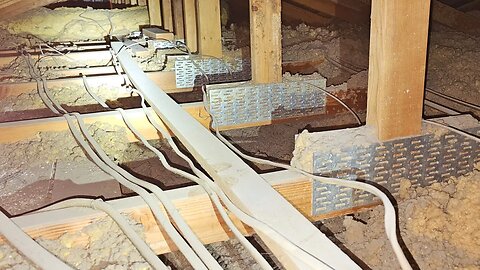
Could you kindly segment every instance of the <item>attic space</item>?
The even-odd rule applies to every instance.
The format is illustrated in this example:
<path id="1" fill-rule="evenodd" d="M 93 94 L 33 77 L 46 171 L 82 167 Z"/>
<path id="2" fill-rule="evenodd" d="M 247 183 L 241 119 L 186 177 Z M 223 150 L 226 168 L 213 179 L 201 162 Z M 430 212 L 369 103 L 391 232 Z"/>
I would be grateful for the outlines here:
<path id="1" fill-rule="evenodd" d="M 47 269 L 190 269 L 269 270 L 350 269 L 380 270 L 480 269 L 480 0 L 89 0 L 0 0 L 0 270 Z"/>

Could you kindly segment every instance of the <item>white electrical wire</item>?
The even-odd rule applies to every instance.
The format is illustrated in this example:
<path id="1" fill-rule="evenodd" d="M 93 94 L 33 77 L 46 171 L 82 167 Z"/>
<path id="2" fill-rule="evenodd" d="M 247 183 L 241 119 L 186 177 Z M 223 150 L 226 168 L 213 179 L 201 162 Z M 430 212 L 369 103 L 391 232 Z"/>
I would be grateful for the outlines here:
<path id="1" fill-rule="evenodd" d="M 35 69 L 32 63 L 31 64 L 32 59 L 29 53 L 26 57 L 22 52 L 22 57 L 23 55 L 24 59 L 27 64 L 29 71 L 31 77 L 36 81 L 37 85 L 37 91 L 41 99 L 47 108 L 51 110 L 52 112 L 56 114 L 60 114 L 60 113 L 55 107 L 53 103 L 46 94 L 44 89 L 45 89 L 46 84 L 41 79 L 41 75 L 40 77 L 37 73 L 36 75 Z"/>
<path id="2" fill-rule="evenodd" d="M 202 269 L 206 269 L 206 267 L 198 256 L 190 248 L 184 241 L 182 237 L 178 233 L 170 222 L 165 220 L 162 223 L 159 219 L 163 214 L 158 206 L 151 201 L 150 204 L 146 201 L 149 205 L 157 219 L 161 222 L 165 229 L 165 225 L 170 228 L 167 232 L 177 246 L 186 256 L 189 261 L 195 268 Z M 190 243 L 194 243 L 194 248 L 202 258 L 210 269 L 221 269 L 218 263 L 211 255 L 190 229 L 181 216 L 177 213 L 175 217 L 177 227 L 180 223 L 182 230 L 181 230 Z M 71 122 L 70 117 L 60 104 L 55 101 L 46 88 L 46 83 L 44 79 L 42 79 L 43 85 L 43 89 L 46 95 L 46 104 L 49 101 L 62 112 L 65 112 L 64 116 L 69 124 L 70 129 L 74 135 L 80 135 Z M 144 191 L 147 195 L 146 191 L 134 184 L 129 185 L 129 180 L 111 175 L 124 185 L 138 193 Z M 117 170 L 122 168 L 117 166 L 105 155 L 107 164 L 111 161 L 110 169 L 114 170 L 116 168 Z M 177 211 L 172 204 L 170 207 L 166 207 L 169 212 Z M 88 139 L 86 128 L 79 122 L 81 129 L 84 128 L 84 134 Z M 78 142 L 82 144 L 81 136 L 76 136 Z M 158 189 L 156 193 L 159 193 L 160 188 L 154 186 Z M 78 114 L 71 114 L 77 117 L 78 121 Z M 88 146 L 88 143 L 81 146 Z M 165 199 L 162 203 L 166 204 Z M 102 164 L 98 163 L 96 164 L 100 166 Z M 133 177 L 130 173 L 128 176 Z M 168 200 L 164 195 L 163 198 Z M 88 148 L 84 150 L 88 152 Z M 92 154 L 96 155 L 92 150 Z M 98 147 L 96 152 L 99 152 Z M 105 167 L 100 167 L 105 170 Z M 141 181 L 143 180 L 137 179 L 137 180 Z M 176 233 L 177 235 L 171 235 Z M 96 159 L 92 156 L 93 159 Z"/>
<path id="3" fill-rule="evenodd" d="M 93 151 L 83 140 L 80 134 L 74 126 L 66 110 L 55 100 L 46 87 L 46 81 L 42 78 L 43 87 L 39 87 L 39 91 L 43 90 L 44 94 L 42 98 L 47 106 L 52 109 L 52 111 L 59 114 L 61 112 L 65 113 L 64 116 L 74 136 L 84 149 L 97 164 L 105 171 L 109 173 L 120 182 L 129 188 L 137 192 L 147 203 L 150 207 L 154 215 L 157 219 L 162 224 L 166 231 L 177 246 L 185 255 L 187 259 L 195 269 L 207 269 L 205 265 L 201 260 L 185 242 L 175 229 L 171 223 L 163 217 L 163 214 L 157 204 L 149 199 L 151 199 L 146 191 L 136 185 L 131 183 L 126 179 L 122 179 L 121 175 L 105 164 L 97 157 Z M 190 238 L 190 242 L 195 242 L 196 250 L 200 253 L 209 269 L 221 269 L 218 263 L 205 248 L 192 232 L 187 232 L 186 237 Z M 85 136 L 88 132 L 79 119 L 77 114 L 73 114 L 80 121 L 79 125 L 82 130 Z M 40 86 L 40 76 L 35 76 L 37 81 L 38 86 Z M 180 223 L 182 222 L 186 224 L 181 217 L 178 215 Z M 29 61 L 28 61 L 30 69 L 34 69 Z M 36 75 L 34 70 L 31 70 L 32 75 Z M 107 159 L 111 162 L 107 156 L 105 155 Z M 174 207 L 173 210 L 177 211 Z M 55 107 L 59 110 L 58 112 Z"/>
<path id="4" fill-rule="evenodd" d="M 64 116 L 72 133 L 78 142 L 95 164 L 96 164 L 103 170 L 115 178 L 120 183 L 133 191 L 142 197 L 142 198 L 150 208 L 156 219 L 165 230 L 177 247 L 185 256 L 192 266 L 197 269 L 208 269 L 182 237 L 176 230 L 160 208 L 157 200 L 156 200 L 144 189 L 140 187 L 135 183 L 132 183 L 123 176 L 108 165 L 106 160 L 102 161 L 86 141 L 74 125 L 73 118 L 74 114 L 70 115 L 66 113 Z M 80 129 L 84 129 L 85 127 L 82 122 L 78 122 Z M 85 131 L 84 136 L 89 133 Z"/>
<path id="5" fill-rule="evenodd" d="M 141 255 L 154 269 L 166 270 L 170 269 L 159 258 L 151 248 L 137 233 L 123 216 L 114 208 L 108 203 L 100 199 L 72 199 L 60 202 L 42 209 L 39 211 L 48 211 L 76 207 L 90 208 L 102 211 L 112 218 L 113 220 L 125 234 Z"/>
<path id="6" fill-rule="evenodd" d="M 49 269 L 69 269 L 73 270 L 73 268 L 63 262 L 40 245 L 36 242 L 20 228 L 8 217 L 0 210 L 0 232 L 10 244 L 16 248 L 17 250 L 42 269 L 48 270 Z"/>
<path id="7" fill-rule="evenodd" d="M 329 268 L 334 269 L 318 258 L 308 253 L 304 250 L 297 246 L 291 242 L 286 238 L 271 228 L 267 225 L 256 219 L 244 213 L 238 209 L 235 205 L 231 204 L 228 205 L 229 199 L 225 196 L 223 196 L 227 200 L 223 202 L 225 203 L 233 209 L 228 209 L 235 213 L 244 222 L 255 228 L 261 228 L 266 231 L 269 231 L 271 236 L 273 235 L 279 243 L 285 243 L 285 248 L 289 250 L 304 261 L 304 262 L 313 267 L 318 267 L 319 262 L 320 263 Z M 217 193 L 222 197 L 223 192 L 220 188 L 212 186 Z M 355 116 L 357 120 L 359 120 L 358 116 L 345 104 L 340 101 L 341 104 L 347 107 Z M 192 60 L 193 64 L 206 76 L 199 66 Z M 205 95 L 207 93 L 203 90 L 204 96 L 204 103 L 205 101 Z M 189 54 L 191 54 L 186 46 L 185 46 Z M 257 225 L 252 226 L 252 223 Z M 206 182 L 210 184 L 210 181 Z M 240 217 L 245 218 L 243 220 Z M 244 220 L 249 220 L 246 222 Z"/>
<path id="8" fill-rule="evenodd" d="M 190 244 L 196 253 L 209 269 L 222 269 L 218 263 L 206 249 L 190 228 L 163 191 L 157 186 L 136 177 L 114 163 L 110 159 L 103 150 L 89 133 L 82 119 L 81 115 L 77 113 L 71 114 L 76 117 L 79 126 L 84 136 L 95 151 L 105 164 L 116 173 L 122 176 L 121 177 L 126 180 L 121 183 L 133 190 L 130 186 L 147 192 L 138 186 L 150 189 L 154 194 L 163 204 L 165 208 L 172 218 L 179 229 Z M 184 253 L 187 259 L 190 260 L 189 256 L 195 254 Z M 196 267 L 195 261 L 191 262 L 192 266 Z M 123 184 L 127 181 L 128 185 Z M 167 223 L 172 227 L 171 223 Z"/>
<path id="9" fill-rule="evenodd" d="M 282 168 L 299 173 L 322 183 L 348 187 L 366 191 L 380 198 L 385 208 L 385 216 L 384 220 L 386 233 L 392 247 L 402 269 L 407 270 L 412 269 L 412 268 L 401 248 L 397 239 L 396 230 L 397 227 L 395 209 L 393 205 L 386 194 L 372 185 L 356 181 L 353 181 L 317 176 L 289 165 L 275 162 L 250 156 L 243 153 L 239 150 L 225 138 L 220 133 L 216 127 L 216 136 L 233 151 L 243 158 L 253 162 Z"/>
<path id="10" fill-rule="evenodd" d="M 60 112 L 58 111 L 50 100 L 45 93 L 44 88 L 44 84 L 40 79 L 36 78 L 37 87 L 37 91 L 41 99 L 47 108 L 51 110 L 52 112 L 56 114 L 60 114 Z"/>
<path id="11" fill-rule="evenodd" d="M 150 111 L 146 108 L 143 96 L 139 91 L 135 91 L 142 97 L 142 107 L 150 122 L 162 135 L 168 141 L 172 148 L 180 157 L 186 161 L 197 176 L 203 181 L 198 183 L 203 183 L 207 185 L 207 193 L 213 190 L 222 200 L 229 210 L 243 222 L 253 228 L 261 230 L 280 243 L 284 243 L 284 248 L 289 250 L 293 254 L 300 258 L 309 265 L 316 269 L 320 263 L 331 269 L 334 269 L 321 260 L 315 257 L 290 241 L 285 237 L 265 223 L 245 213 L 232 203 L 223 191 L 218 186 L 215 182 L 214 182 L 194 165 L 190 158 L 189 158 L 178 149 L 178 147 L 169 133 L 156 122 L 155 118 L 151 116 Z M 188 178 L 190 176 L 181 174 L 183 176 Z M 196 181 L 193 178 L 192 181 Z"/>
<path id="12" fill-rule="evenodd" d="M 385 208 L 385 230 L 393 250 L 402 269 L 409 270 L 412 268 L 401 248 L 397 238 L 396 231 L 397 226 L 396 221 L 396 213 L 393 205 L 386 194 L 372 185 L 356 181 L 353 181 L 317 176 L 289 165 L 258 158 L 244 154 L 226 139 L 219 131 L 215 118 L 208 109 L 206 101 L 206 90 L 202 88 L 204 105 L 205 109 L 209 114 L 212 120 L 212 125 L 218 138 L 233 151 L 243 158 L 253 162 L 272 166 L 282 168 L 299 173 L 309 177 L 315 181 L 319 181 L 323 183 L 354 188 L 366 191 L 380 198 Z M 340 101 L 340 103 L 353 113 L 358 122 L 360 120 L 353 110 L 344 103 Z M 201 69 L 200 71 L 207 79 L 208 82 L 208 77 Z"/>
<path id="13" fill-rule="evenodd" d="M 101 98 L 92 91 L 88 83 L 87 78 L 84 74 L 82 74 L 82 78 L 84 86 L 89 95 L 94 99 L 104 108 L 109 108 L 109 107 L 102 98 Z"/>
<path id="14" fill-rule="evenodd" d="M 328 91 L 312 83 L 311 83 L 304 81 L 297 81 L 285 79 L 286 81 L 293 82 L 301 83 L 312 86 L 320 90 L 335 100 L 348 110 L 355 118 L 358 124 L 362 126 L 362 122 L 360 118 L 357 113 L 350 108 L 347 104 L 337 97 Z"/>
<path id="15" fill-rule="evenodd" d="M 271 228 L 266 224 L 246 214 L 241 211 L 232 203 L 228 199 L 221 189 L 217 186 L 215 191 L 220 193 L 219 195 L 225 200 L 224 203 L 226 203 L 230 211 L 234 212 L 237 216 L 248 225 L 255 224 L 254 228 L 262 228 L 263 231 L 268 231 L 270 235 L 280 243 L 284 243 L 286 248 L 292 253 L 294 253 L 297 257 L 302 258 L 303 261 L 309 265 L 314 268 L 318 267 L 319 262 L 320 263 L 329 268 L 334 269 L 321 260 L 310 254 L 305 251 L 291 242 L 286 238 Z M 194 65 L 198 66 L 194 61 Z M 214 183 L 209 181 L 206 183 Z M 243 220 L 239 217 L 245 218 Z"/>
<path id="16" fill-rule="evenodd" d="M 141 104 L 145 114 L 152 125 L 161 133 L 163 138 L 166 139 L 169 144 L 172 148 L 180 157 L 186 161 L 197 176 L 195 176 L 183 171 L 172 167 L 165 158 L 163 154 L 150 144 L 129 122 L 123 110 L 121 109 L 117 109 L 121 114 L 127 126 L 135 135 L 138 138 L 144 143 L 144 145 L 156 154 L 164 167 L 168 170 L 184 177 L 200 185 L 206 192 L 209 196 L 227 225 L 239 241 L 259 264 L 264 269 L 273 269 L 258 251 L 243 235 L 233 223 L 221 204 L 216 193 L 212 192 L 211 188 L 208 186 L 208 182 L 213 182 L 206 175 L 202 173 L 199 175 L 200 170 L 196 168 L 191 159 L 181 152 L 172 138 L 169 133 L 156 122 L 146 107 L 144 96 L 139 91 L 133 90 L 135 92 L 142 98 Z"/>
<path id="17" fill-rule="evenodd" d="M 118 62 L 117 55 L 111 47 L 109 50 L 112 56 L 112 59 L 111 59 L 114 69 L 119 77 L 125 81 L 121 84 L 124 85 L 128 84 L 127 83 L 127 79 L 126 76 L 122 75 L 120 70 L 120 66 Z"/>
<path id="18" fill-rule="evenodd" d="M 64 114 L 68 113 L 61 105 L 61 104 L 56 101 L 53 96 L 48 89 L 47 85 L 46 80 L 45 78 L 41 78 L 41 80 L 43 84 L 43 89 L 45 93 L 49 100 L 50 100 L 60 113 Z"/>

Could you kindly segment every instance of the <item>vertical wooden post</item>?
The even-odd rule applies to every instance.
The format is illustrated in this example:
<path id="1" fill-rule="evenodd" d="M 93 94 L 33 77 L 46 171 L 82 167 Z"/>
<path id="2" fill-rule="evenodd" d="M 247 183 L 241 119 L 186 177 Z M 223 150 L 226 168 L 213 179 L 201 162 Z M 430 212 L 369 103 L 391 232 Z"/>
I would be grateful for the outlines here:
<path id="1" fill-rule="evenodd" d="M 183 39 L 185 38 L 184 31 L 183 10 L 182 0 L 174 0 L 172 1 L 173 17 L 173 25 L 174 23 L 173 29 L 175 36 L 176 39 Z"/>
<path id="2" fill-rule="evenodd" d="M 160 1 L 158 0 L 148 0 L 148 9 L 149 15 L 150 25 L 161 26 L 162 26 L 162 20 L 160 10 Z"/>
<path id="3" fill-rule="evenodd" d="M 422 114 L 428 32 L 430 0 L 411 1 L 407 0 L 373 0 L 372 5 L 368 91 L 367 114 L 367 124 L 376 128 L 379 140 L 387 140 L 400 137 L 416 135 L 421 132 L 421 124 Z"/>
<path id="4" fill-rule="evenodd" d="M 197 33 L 197 28 L 196 23 L 197 17 L 196 13 L 195 0 L 183 0 L 183 13 L 185 33 L 185 38 L 186 44 L 189 48 L 191 52 L 198 52 Z"/>
<path id="5" fill-rule="evenodd" d="M 273 83 L 282 81 L 282 70 L 281 39 L 281 0 L 250 0 L 250 33 L 252 69 L 252 81 L 255 83 Z"/>
<path id="6" fill-rule="evenodd" d="M 162 4 L 162 9 L 163 25 L 164 29 L 169 31 L 172 32 L 173 30 L 173 21 L 172 8 L 172 4 L 171 0 L 161 0 Z"/>
<path id="7" fill-rule="evenodd" d="M 221 24 L 220 13 L 220 0 L 197 0 L 197 17 L 198 39 L 198 50 L 200 54 L 222 58 Z"/>

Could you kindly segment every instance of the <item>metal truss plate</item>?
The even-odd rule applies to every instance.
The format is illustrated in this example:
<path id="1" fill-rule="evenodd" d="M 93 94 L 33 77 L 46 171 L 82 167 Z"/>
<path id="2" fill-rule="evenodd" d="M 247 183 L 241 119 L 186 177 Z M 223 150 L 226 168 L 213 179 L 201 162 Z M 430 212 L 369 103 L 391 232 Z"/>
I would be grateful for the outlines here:
<path id="1" fill-rule="evenodd" d="M 367 145 L 345 147 L 336 151 L 316 151 L 313 155 L 313 174 L 323 175 L 356 181 L 360 180 L 374 183 L 382 186 L 395 196 L 399 194 L 400 182 L 403 178 L 410 180 L 413 187 L 430 185 L 435 182 L 445 181 L 452 177 L 464 175 L 474 170 L 475 163 L 480 161 L 480 145 L 475 141 L 457 133 L 447 132 L 441 135 L 427 134 L 414 137 Z M 317 215 L 373 203 L 376 199 L 373 195 L 362 191 L 325 184 L 315 181 L 313 187 L 312 214 Z M 480 127 L 468 129 L 470 133 L 480 134 Z M 347 129 L 343 132 L 352 132 Z"/>
<path id="2" fill-rule="evenodd" d="M 322 78 L 313 80 L 300 80 L 269 84 L 253 84 L 249 82 L 218 85 L 207 85 L 207 91 L 210 113 L 215 117 L 215 123 L 218 127 L 238 125 L 250 123 L 270 121 L 275 119 L 309 115 L 323 112 L 325 109 L 326 97 L 325 92 L 321 90 L 326 88 L 326 80 Z"/>
<path id="3" fill-rule="evenodd" d="M 187 57 L 177 58 L 175 62 L 176 88 L 185 88 L 197 86 L 208 83 L 233 82 L 233 81 L 250 80 L 250 62 L 246 60 L 237 58 L 232 61 L 226 61 L 222 59 L 212 58 L 204 58 L 197 56 L 191 56 Z M 208 76 L 208 82 L 207 81 L 204 75 Z"/>

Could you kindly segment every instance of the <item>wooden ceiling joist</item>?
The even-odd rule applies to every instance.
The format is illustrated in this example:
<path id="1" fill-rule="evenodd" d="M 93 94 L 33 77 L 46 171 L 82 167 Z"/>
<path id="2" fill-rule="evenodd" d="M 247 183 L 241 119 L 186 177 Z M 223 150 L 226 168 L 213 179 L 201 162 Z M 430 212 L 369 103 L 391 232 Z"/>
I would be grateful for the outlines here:
<path id="1" fill-rule="evenodd" d="M 57 2 L 59 0 L 7 0 L 0 3 L 0 20 L 7 20 L 12 18 L 27 11 Z"/>
<path id="2" fill-rule="evenodd" d="M 208 196 L 199 185 L 165 191 L 166 193 L 191 228 L 204 244 L 228 240 L 233 237 L 213 205 Z M 30 213 L 12 219 L 32 237 L 54 240 L 66 233 L 76 233 L 96 220 L 106 216 L 102 212 L 85 208 L 69 208 L 64 209 Z M 280 171 L 271 173 L 261 174 L 262 178 L 266 181 L 302 214 L 311 221 L 318 221 L 322 219 L 348 214 L 377 205 L 375 204 L 334 212 L 327 215 L 312 216 L 312 181 L 301 175 L 287 171 Z M 143 225 L 145 232 L 145 240 L 157 254 L 163 254 L 174 250 L 175 246 L 169 239 L 165 239 L 166 233 L 161 231 L 144 201 L 138 196 L 118 199 L 108 201 L 114 208 L 130 217 Z M 251 235 L 253 230 L 238 220 L 235 216 L 230 215 L 234 222 L 243 234 Z M 84 235 L 79 234 L 76 242 L 84 241 Z M 0 236 L 0 242 L 4 241 Z"/>
<path id="3" fill-rule="evenodd" d="M 473 35 L 480 35 L 480 19 L 451 7 L 438 1 L 433 0 L 432 3 L 432 10 L 431 14 L 432 20 L 454 29 L 458 30 L 465 33 Z"/>
<path id="4" fill-rule="evenodd" d="M 290 4 L 326 16 L 335 17 L 349 22 L 356 23 L 367 24 L 369 21 L 369 11 L 368 6 L 359 4 L 351 5 L 344 1 L 320 0 L 285 0 L 281 2 L 286 2 Z"/>
<path id="5" fill-rule="evenodd" d="M 213 179 L 233 203 L 246 213 L 272 227 L 291 243 L 302 248 L 327 264 L 336 268 L 351 269 L 360 269 L 355 263 L 302 215 L 287 201 L 281 196 L 238 156 L 217 138 L 186 113 L 178 104 L 152 82 L 148 78 L 133 60 L 126 50 L 121 51 L 122 43 L 112 42 L 112 48 L 116 51 L 120 51 L 117 55 L 120 64 L 135 87 L 144 94 L 146 100 L 162 120 L 198 162 Z M 285 249 L 285 240 L 278 240 L 273 235 L 263 228 L 253 228 L 256 232 L 284 266 L 291 269 L 313 269 L 302 257 Z"/>

